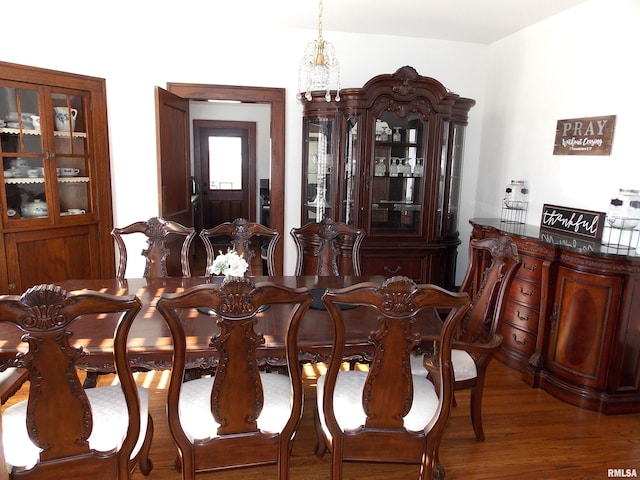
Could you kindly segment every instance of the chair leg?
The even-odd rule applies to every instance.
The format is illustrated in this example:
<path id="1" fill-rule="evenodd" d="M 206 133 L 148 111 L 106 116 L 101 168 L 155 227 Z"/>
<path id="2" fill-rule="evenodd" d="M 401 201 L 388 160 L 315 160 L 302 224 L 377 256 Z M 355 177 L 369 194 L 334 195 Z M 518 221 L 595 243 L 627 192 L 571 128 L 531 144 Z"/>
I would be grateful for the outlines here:
<path id="1" fill-rule="evenodd" d="M 476 383 L 471 389 L 470 402 L 470 410 L 472 425 L 477 441 L 484 441 L 485 437 L 482 422 L 482 395 L 483 391 L 484 377 L 478 377 Z"/>
<path id="2" fill-rule="evenodd" d="M 150 473 L 153 467 L 153 464 L 149 457 L 149 456 L 154 429 L 153 422 L 151 415 L 148 415 L 146 437 L 144 442 L 139 453 L 139 466 L 141 473 L 145 476 L 149 476 Z"/>
<path id="3" fill-rule="evenodd" d="M 87 371 L 85 379 L 83 383 L 83 388 L 85 389 L 94 388 L 97 386 L 99 373 L 95 372 Z"/>
<path id="4" fill-rule="evenodd" d="M 315 454 L 318 458 L 322 458 L 328 450 L 328 448 L 325 437 L 319 417 L 317 405 L 314 409 L 314 420 L 316 432 L 316 439 Z"/>

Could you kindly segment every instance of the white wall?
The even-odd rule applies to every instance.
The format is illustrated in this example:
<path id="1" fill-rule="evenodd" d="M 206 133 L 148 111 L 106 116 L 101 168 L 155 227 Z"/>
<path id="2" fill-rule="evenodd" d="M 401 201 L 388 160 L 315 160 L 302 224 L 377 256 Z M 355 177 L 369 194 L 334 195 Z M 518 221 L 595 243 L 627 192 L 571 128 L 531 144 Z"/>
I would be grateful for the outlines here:
<path id="1" fill-rule="evenodd" d="M 475 212 L 478 217 L 500 217 L 500 203 L 505 187 L 511 179 L 525 179 L 530 185 L 530 206 L 527 216 L 527 223 L 539 226 L 542 205 L 546 203 L 606 212 L 610 200 L 620 188 L 640 189 L 640 163 L 638 159 L 637 135 L 640 125 L 638 118 L 640 100 L 636 93 L 640 80 L 637 64 L 637 49 L 640 44 L 640 3 L 636 0 L 591 0 L 489 46 L 489 77 L 483 121 L 482 140 Z M 553 156 L 553 148 L 557 121 L 563 119 L 597 116 L 617 115 L 611 156 Z"/>
<path id="2" fill-rule="evenodd" d="M 107 86 L 115 225 L 122 225 L 157 214 L 154 86 L 166 86 L 166 82 L 180 82 L 275 87 L 286 88 L 286 190 L 285 233 L 298 224 L 301 174 L 301 106 L 296 100 L 298 65 L 307 43 L 317 36 L 317 30 L 269 29 L 269 25 L 260 25 L 261 16 L 242 9 L 241 2 L 201 2 L 197 0 L 170 1 L 166 0 L 134 2 L 119 0 L 99 4 L 78 0 L 32 0 L 28 2 L 7 2 L 2 9 L 3 18 L 28 19 L 28 30 L 21 21 L 3 22 L 2 37 L 20 39 L 19 43 L 2 49 L 0 60 L 106 78 Z M 393 72 L 403 65 L 412 65 L 420 74 L 434 77 L 455 92 L 478 101 L 471 113 L 465 164 L 462 218 L 472 216 L 487 68 L 487 46 L 481 45 L 387 36 L 333 33 L 328 28 L 330 12 L 325 12 L 325 38 L 334 43 L 342 68 L 342 84 L 346 87 L 360 87 L 374 75 Z M 292 273 L 295 262 L 293 243 L 284 233 L 285 243 L 285 273 Z"/>
<path id="3" fill-rule="evenodd" d="M 543 202 L 603 211 L 618 188 L 640 188 L 640 168 L 634 143 L 640 99 L 634 93 L 640 83 L 635 50 L 640 43 L 640 4 L 637 0 L 591 0 L 489 46 L 483 45 L 377 35 L 335 33 L 328 30 L 331 12 L 325 12 L 325 38 L 334 43 L 342 68 L 342 84 L 347 87 L 360 87 L 375 74 L 392 73 L 402 65 L 411 65 L 422 75 L 432 76 L 457 93 L 478 101 L 470 114 L 462 185 L 461 236 L 463 243 L 458 264 L 458 281 L 466 266 L 466 240 L 470 232 L 466 219 L 475 216 L 499 216 L 504 187 L 511 178 L 528 180 L 531 191 L 528 223 L 537 224 Z M 286 128 L 286 190 L 285 233 L 298 224 L 301 165 L 301 108 L 295 99 L 298 61 L 308 41 L 315 39 L 316 30 L 271 29 L 260 23 L 261 18 L 241 9 L 241 2 L 227 2 L 222 12 L 220 3 L 185 0 L 175 5 L 167 0 L 153 2 L 116 0 L 99 6 L 80 0 L 33 0 L 29 2 L 10 2 L 3 6 L 3 18 L 29 18 L 29 30 L 20 21 L 4 22 L 2 34 L 5 39 L 20 39 L 20 43 L 4 46 L 0 60 L 103 77 L 107 82 L 114 202 L 114 223 L 122 225 L 157 213 L 154 87 L 179 82 L 276 87 L 287 89 Z M 558 119 L 616 114 L 617 118 L 612 155 L 601 157 L 552 155 L 556 123 Z M 295 261 L 292 241 L 285 235 L 285 272 L 292 273 Z"/>

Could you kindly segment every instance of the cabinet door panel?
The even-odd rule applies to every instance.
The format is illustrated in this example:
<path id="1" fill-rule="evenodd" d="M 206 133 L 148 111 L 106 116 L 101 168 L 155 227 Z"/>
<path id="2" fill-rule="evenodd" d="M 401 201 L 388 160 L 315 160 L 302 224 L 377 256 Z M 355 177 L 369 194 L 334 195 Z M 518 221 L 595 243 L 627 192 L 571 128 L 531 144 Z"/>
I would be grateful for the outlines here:
<path id="1" fill-rule="evenodd" d="M 560 267 L 558 277 L 558 285 L 556 299 L 559 299 L 555 307 L 554 322 L 552 326 L 549 348 L 549 368 L 559 376 L 588 386 L 603 387 L 606 378 L 605 371 L 610 348 L 608 340 L 618 312 L 611 305 L 617 305 L 622 282 L 621 278 L 585 274 Z"/>
<path id="2" fill-rule="evenodd" d="M 80 226 L 72 228 L 42 230 L 10 234 L 6 234 L 6 247 L 9 270 L 10 274 L 9 283 L 16 286 L 15 291 L 22 292 L 35 284 L 55 282 L 68 279 L 99 278 L 101 273 L 97 256 L 98 248 L 97 229 L 93 226 Z M 12 277 L 11 272 L 15 272 L 16 276 Z"/>

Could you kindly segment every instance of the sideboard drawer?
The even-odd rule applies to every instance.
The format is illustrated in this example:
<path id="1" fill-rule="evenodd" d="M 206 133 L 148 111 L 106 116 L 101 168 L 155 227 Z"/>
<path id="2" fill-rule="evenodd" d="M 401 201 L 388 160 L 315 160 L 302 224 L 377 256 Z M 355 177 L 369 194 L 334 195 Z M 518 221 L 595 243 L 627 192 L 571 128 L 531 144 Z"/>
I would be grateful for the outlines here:
<path id="1" fill-rule="evenodd" d="M 504 323 L 502 327 L 501 332 L 503 336 L 503 345 L 513 350 L 516 350 L 528 358 L 534 353 L 536 345 L 536 337 L 509 324 Z"/>
<path id="2" fill-rule="evenodd" d="M 521 261 L 521 265 L 516 274 L 519 277 L 531 282 L 540 283 L 542 278 L 542 260 L 536 257 L 525 255 L 520 254 Z"/>
<path id="3" fill-rule="evenodd" d="M 529 305 L 536 309 L 540 309 L 541 295 L 541 288 L 540 284 L 529 282 L 515 276 L 509 291 L 509 299 L 513 300 L 526 305 Z"/>
<path id="4" fill-rule="evenodd" d="M 508 323 L 517 327 L 525 330 L 534 335 L 537 335 L 539 319 L 539 312 L 530 306 L 523 305 L 510 301 L 506 304 L 503 318 L 503 322 Z"/>

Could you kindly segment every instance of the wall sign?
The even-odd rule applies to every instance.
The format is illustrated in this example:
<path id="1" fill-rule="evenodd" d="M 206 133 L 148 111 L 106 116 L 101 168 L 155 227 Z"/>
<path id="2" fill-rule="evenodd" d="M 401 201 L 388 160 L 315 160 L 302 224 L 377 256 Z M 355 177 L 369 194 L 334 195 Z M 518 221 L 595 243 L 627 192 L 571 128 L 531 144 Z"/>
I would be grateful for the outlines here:
<path id="1" fill-rule="evenodd" d="M 568 207 L 564 207 L 544 204 L 543 207 L 540 228 L 558 231 L 567 234 L 581 236 L 599 240 L 601 237 L 604 225 L 605 213 L 594 211 L 576 209 Z"/>
<path id="2" fill-rule="evenodd" d="M 610 155 L 612 146 L 616 115 L 611 116 L 591 117 L 572 119 L 558 120 L 553 155 Z"/>

